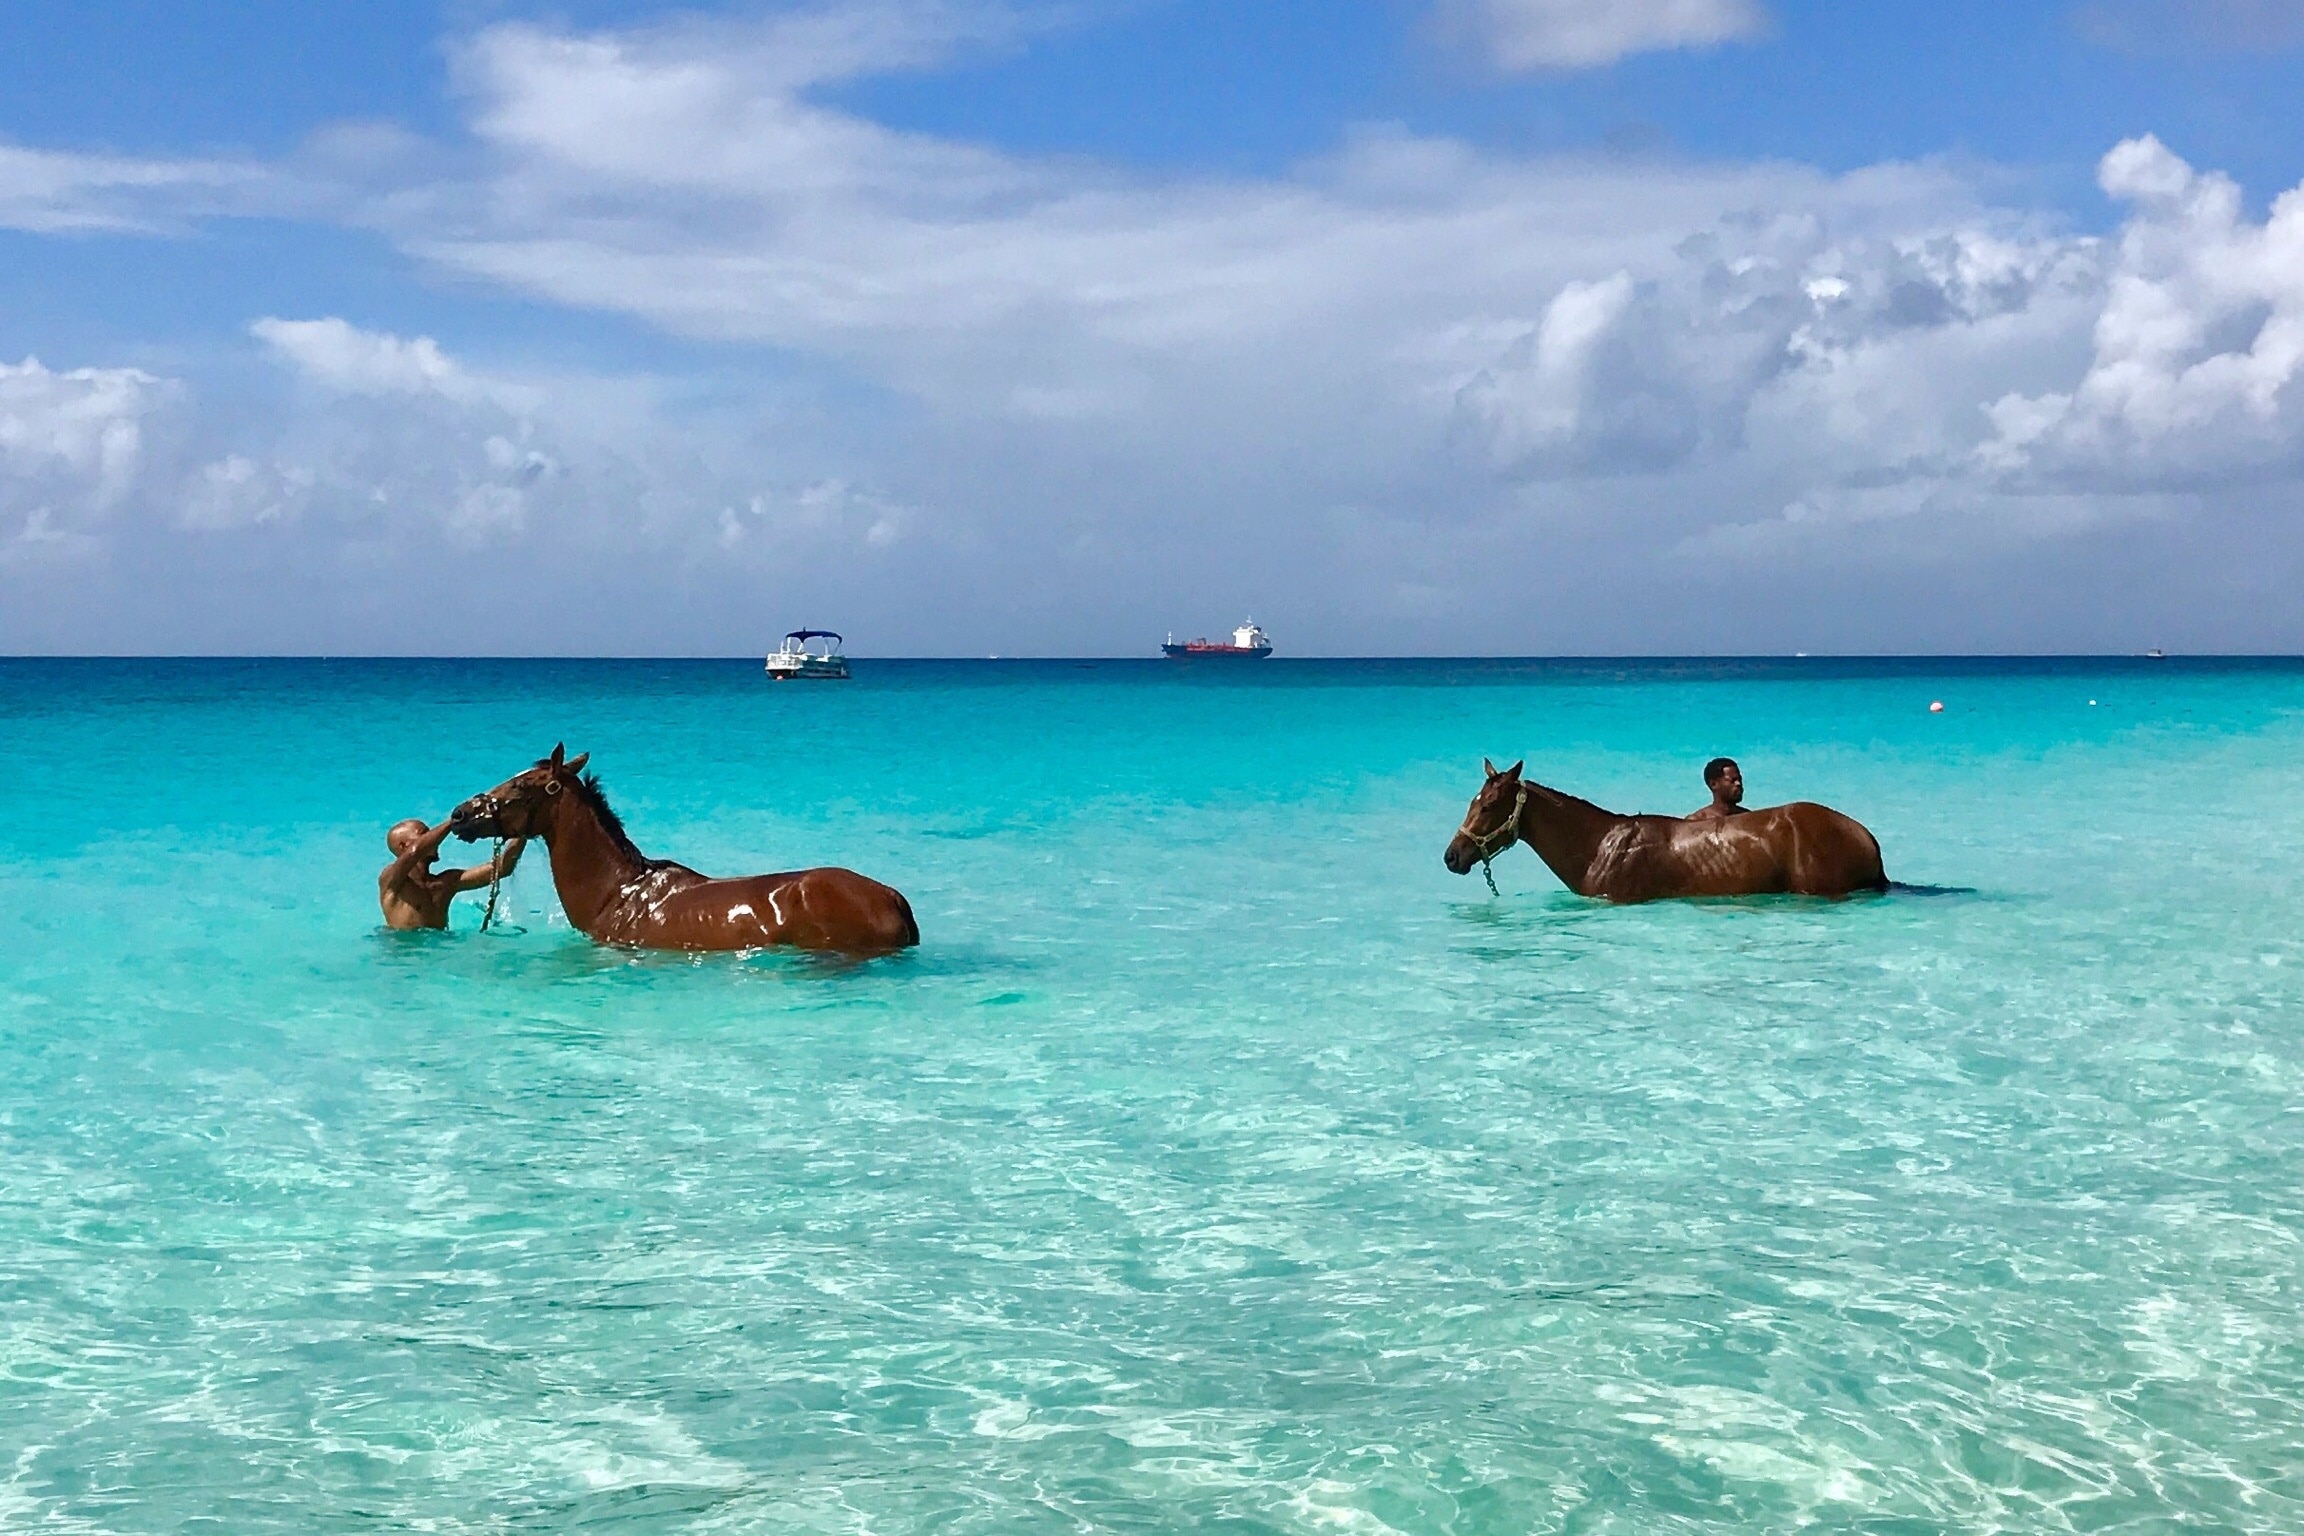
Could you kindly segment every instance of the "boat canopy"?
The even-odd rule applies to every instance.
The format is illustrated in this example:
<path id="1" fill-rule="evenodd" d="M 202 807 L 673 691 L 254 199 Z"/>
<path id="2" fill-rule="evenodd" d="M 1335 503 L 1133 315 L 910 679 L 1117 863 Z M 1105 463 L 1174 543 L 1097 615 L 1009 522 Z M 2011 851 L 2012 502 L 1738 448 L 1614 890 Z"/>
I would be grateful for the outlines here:
<path id="1" fill-rule="evenodd" d="M 844 637 L 837 632 L 808 629 L 801 629 L 787 633 L 786 639 L 804 642 L 811 638 L 824 638 L 844 643 Z"/>

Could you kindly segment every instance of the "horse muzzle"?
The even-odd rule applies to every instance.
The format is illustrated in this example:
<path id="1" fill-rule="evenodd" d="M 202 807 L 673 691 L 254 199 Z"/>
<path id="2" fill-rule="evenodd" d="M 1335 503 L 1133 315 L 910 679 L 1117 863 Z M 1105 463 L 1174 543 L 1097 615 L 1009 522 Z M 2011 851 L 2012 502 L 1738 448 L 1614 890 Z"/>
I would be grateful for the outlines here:
<path id="1" fill-rule="evenodd" d="M 1479 851 L 1469 837 L 1459 834 L 1450 841 L 1443 855 L 1443 862 L 1451 873 L 1461 876 L 1467 874 L 1479 859 Z"/>
<path id="2" fill-rule="evenodd" d="M 501 810 L 491 794 L 472 797 L 458 806 L 449 815 L 450 832 L 463 841 L 475 841 L 503 836 L 500 819 Z"/>

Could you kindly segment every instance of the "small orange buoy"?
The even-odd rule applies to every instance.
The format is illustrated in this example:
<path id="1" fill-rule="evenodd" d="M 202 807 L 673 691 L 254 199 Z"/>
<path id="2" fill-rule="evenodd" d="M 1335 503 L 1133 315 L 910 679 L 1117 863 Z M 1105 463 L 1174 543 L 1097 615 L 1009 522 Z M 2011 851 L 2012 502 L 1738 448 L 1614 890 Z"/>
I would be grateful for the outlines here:
<path id="1" fill-rule="evenodd" d="M 1931 713 L 1942 713 L 1945 708 L 1944 704 L 1940 701 L 1932 701 L 1928 708 Z"/>

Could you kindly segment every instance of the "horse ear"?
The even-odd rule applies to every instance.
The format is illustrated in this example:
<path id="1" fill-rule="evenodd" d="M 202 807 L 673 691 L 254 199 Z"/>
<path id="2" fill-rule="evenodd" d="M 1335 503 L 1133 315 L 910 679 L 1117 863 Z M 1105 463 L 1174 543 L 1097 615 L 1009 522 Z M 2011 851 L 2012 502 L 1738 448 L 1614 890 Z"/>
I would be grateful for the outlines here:
<path id="1" fill-rule="evenodd" d="M 1505 770 L 1502 776 L 1508 779 L 1517 779 L 1521 776 L 1525 759 L 1516 762 L 1509 768 Z"/>
<path id="2" fill-rule="evenodd" d="M 589 759 L 589 753 L 585 752 L 564 765 L 564 771 L 573 776 L 581 773 Z"/>
<path id="3" fill-rule="evenodd" d="M 564 743 L 556 743 L 554 748 L 548 760 L 549 766 L 556 772 L 564 767 Z"/>
<path id="4" fill-rule="evenodd" d="M 1491 760 L 1484 756 L 1483 761 L 1484 772 L 1489 779 L 1493 779 L 1499 776 L 1498 771 Z"/>

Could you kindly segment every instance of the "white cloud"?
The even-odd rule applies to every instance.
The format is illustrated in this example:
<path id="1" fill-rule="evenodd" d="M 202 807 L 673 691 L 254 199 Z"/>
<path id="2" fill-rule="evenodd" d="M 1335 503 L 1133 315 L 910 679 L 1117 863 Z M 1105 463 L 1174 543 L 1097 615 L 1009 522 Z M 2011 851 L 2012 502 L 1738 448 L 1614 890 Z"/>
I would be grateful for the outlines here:
<path id="1" fill-rule="evenodd" d="M 1295 176 L 1263 181 L 1135 181 L 1080 163 L 1043 163 L 887 129 L 812 101 L 804 89 L 830 71 L 861 69 L 859 53 L 767 49 L 676 31 L 567 37 L 524 26 L 489 29 L 463 50 L 461 71 L 492 163 L 479 178 L 378 205 L 374 217 L 413 251 L 451 269 L 564 304 L 628 313 L 687 336 L 777 344 L 832 357 L 940 407 L 1073 426 L 1145 423 L 1178 414 L 1239 420 L 1244 397 L 1285 413 L 1290 389 L 1270 374 L 1318 367 L 1339 375 L 1328 387 L 1395 393 L 1398 356 L 1454 325 L 1519 313 L 1532 295 L 1661 262 L 1689 234 L 1764 210 L 1822 207 L 1859 225 L 1966 202 L 1965 190 L 1941 172 L 1894 168 L 1839 183 L 1796 167 L 1645 166 L 1493 160 L 1452 142 L 1372 129 Z M 916 62 L 924 43 L 884 40 L 890 59 Z"/>
<path id="2" fill-rule="evenodd" d="M 799 50 L 760 70 L 723 37 L 708 51 L 677 31 L 567 36 L 509 27 L 481 34 L 462 66 L 489 161 L 473 180 L 430 191 L 423 223 L 382 220 L 412 251 L 531 296 L 622 312 L 688 336 L 786 347 L 887 387 L 913 415 L 903 432 L 854 452 L 831 478 L 882 480 L 904 519 L 864 521 L 885 547 L 934 549 L 943 591 L 1155 591 L 1192 579 L 1193 548 L 1390 609 L 1411 589 L 1425 618 L 1480 607 L 1483 556 L 1431 528 L 1529 516 L 1643 523 L 1641 538 L 1707 562 L 1743 558 L 1769 539 L 1847 542 L 1889 525 L 1986 519 L 2008 528 L 2069 527 L 2023 510 L 1976 468 L 1989 400 L 2054 391 L 2082 363 L 2103 283 L 2103 251 L 2018 210 L 1993 209 L 1949 169 L 1890 165 L 1835 179 L 1797 167 L 1504 159 L 1394 130 L 1365 130 L 1328 158 L 1270 180 L 1132 180 L 1091 165 L 1036 161 L 884 129 L 806 96 L 821 67 Z M 811 521 L 784 492 L 771 519 L 742 497 L 714 504 L 695 536 L 718 552 L 789 548 Z M 1353 547 L 1315 576 L 1302 557 L 1348 523 Z M 1749 526 L 1766 535 L 1706 540 L 1705 531 Z"/>
<path id="3" fill-rule="evenodd" d="M 1975 442 L 1984 425 L 1964 387 L 1979 371 L 2005 380 L 2027 370 L 2022 355 L 2038 346 L 2038 327 L 2023 318 L 2054 311 L 2069 326 L 2099 282 L 2091 243 L 2022 233 L 2007 218 L 1946 212 L 1908 229 L 1836 228 L 1834 220 L 1792 215 L 1692 234 L 1637 280 L 1631 272 L 1563 285 L 1538 319 L 1472 370 L 1457 394 L 1458 407 L 1500 469 L 1523 476 L 1642 472 L 1696 460 L 1725 460 L 1780 432 L 1787 464 L 1804 458 L 1815 476 L 1903 477 L 1937 472 Z"/>
<path id="4" fill-rule="evenodd" d="M 471 370 L 431 339 L 363 329 L 337 316 L 305 321 L 265 317 L 249 329 L 294 376 L 320 387 L 307 409 L 291 413 L 262 456 L 234 452 L 202 467 L 187 493 L 183 527 L 212 532 L 286 521 L 313 511 L 354 527 L 381 518 L 428 521 L 454 542 L 468 546 L 517 538 L 538 508 L 567 500 L 566 465 L 543 442 L 572 430 L 577 452 L 629 475 L 619 457 L 651 422 L 628 411 L 605 424 L 587 424 L 546 386 Z"/>
<path id="5" fill-rule="evenodd" d="M 205 535 L 303 524 L 359 538 L 437 537 L 460 549 L 509 546 L 548 530 L 602 550 L 657 545 L 656 558 L 711 537 L 733 547 L 750 528 L 781 553 L 884 547 L 901 532 L 912 509 L 846 479 L 818 479 L 787 490 L 752 490 L 731 508 L 726 499 L 739 488 L 784 476 L 763 473 L 756 454 L 729 445 L 725 427 L 670 408 L 654 380 L 575 375 L 520 377 L 467 365 L 428 337 L 409 338 L 331 318 L 307 321 L 263 319 L 250 328 L 291 376 L 321 386 L 288 404 L 270 433 L 242 440 L 186 477 L 178 526 Z"/>
<path id="6" fill-rule="evenodd" d="M 172 383 L 134 368 L 84 368 L 58 372 L 29 357 L 19 365 L 0 364 L 0 538 L 17 537 L 36 543 L 54 543 L 81 534 L 106 520 L 132 492 L 144 468 L 147 421 L 173 399 Z"/>
<path id="7" fill-rule="evenodd" d="M 1598 403 L 1597 355 L 1631 307 L 1638 288 L 1629 273 L 1621 272 L 1599 282 L 1568 282 L 1550 302 L 1539 325 L 1522 339 L 1510 356 L 1510 375 L 1488 372 L 1467 388 L 1468 405 L 1494 425 L 1501 456 L 1512 461 L 1573 438 Z"/>
<path id="8" fill-rule="evenodd" d="M 251 324 L 251 332 L 307 377 L 331 389 L 356 394 L 438 394 L 453 399 L 470 399 L 478 393 L 476 382 L 443 353 L 432 337 L 406 339 L 392 334 L 366 331 L 336 317 L 300 321 L 266 317 Z"/>
<path id="9" fill-rule="evenodd" d="M 755 540 L 786 551 L 830 547 L 856 552 L 883 551 L 907 537 L 920 509 L 894 500 L 881 491 L 834 477 L 756 492 L 741 506 L 722 507 L 716 520 L 718 543 L 727 550 Z"/>
<path id="10" fill-rule="evenodd" d="M 473 544 L 515 536 L 527 527 L 535 506 L 553 497 L 563 465 L 539 440 L 551 434 L 548 390 L 471 370 L 446 353 L 434 339 L 363 329 L 337 317 L 298 321 L 266 317 L 249 328 L 295 376 L 321 387 L 318 399 L 286 420 L 262 463 L 238 452 L 203 468 L 204 484 L 189 502 L 186 527 L 223 530 L 290 518 L 312 506 L 353 525 L 382 518 L 429 520 L 455 542 Z"/>
<path id="11" fill-rule="evenodd" d="M 184 487 L 180 520 L 185 529 L 219 531 L 273 523 L 299 515 L 318 482 L 315 472 L 300 465 L 263 463 L 236 452 L 200 467 Z"/>
<path id="12" fill-rule="evenodd" d="M 1476 38 L 1500 68 L 1508 70 L 1581 69 L 1607 65 L 1641 52 L 1708 47 L 1759 35 L 1769 22 L 1758 0 L 1445 0 L 1444 14 L 1454 27 Z"/>
<path id="13" fill-rule="evenodd" d="M 1989 408 L 1996 435 L 1981 449 L 1984 463 L 2011 476 L 2053 483 L 2146 489 L 2294 475 L 2304 464 L 2304 187 L 2282 195 L 2261 224 L 2246 217 L 2239 188 L 2227 177 L 2197 172 L 2150 136 L 2122 143 L 2104 157 L 2099 176 L 2105 191 L 2135 209 L 2117 244 L 2086 372 L 2069 391 L 2003 394 Z"/>
<path id="14" fill-rule="evenodd" d="M 0 227 L 47 234 L 104 231 L 152 231 L 180 224 L 185 218 L 221 209 L 234 194 L 245 194 L 264 178 L 254 167 L 217 161 L 153 160 L 35 150 L 0 142 Z"/>
<path id="15" fill-rule="evenodd" d="M 2274 52 L 2304 42 L 2304 0 L 2088 0 L 2072 13 L 2081 34 L 2099 43 L 2137 54 L 2162 54 L 2174 49 L 2203 47 L 2248 52 Z"/>

